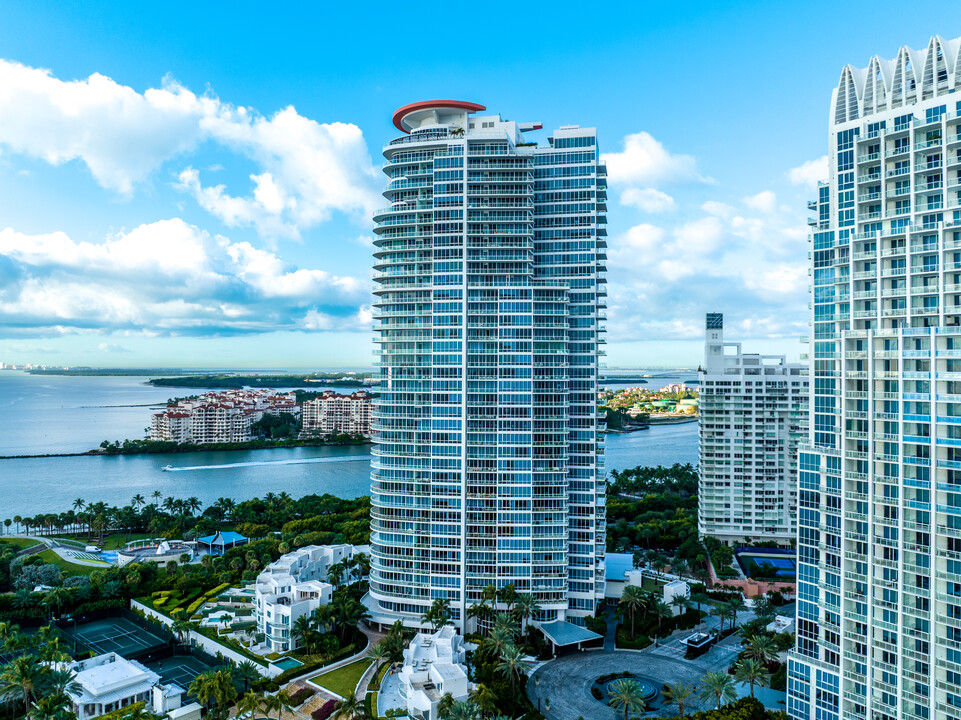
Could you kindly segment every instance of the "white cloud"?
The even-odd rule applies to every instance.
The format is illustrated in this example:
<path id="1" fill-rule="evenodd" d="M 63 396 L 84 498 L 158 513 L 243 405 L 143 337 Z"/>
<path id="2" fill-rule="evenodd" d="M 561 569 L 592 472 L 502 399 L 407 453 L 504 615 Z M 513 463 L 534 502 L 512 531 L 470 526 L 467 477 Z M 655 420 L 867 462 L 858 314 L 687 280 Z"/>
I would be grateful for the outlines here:
<path id="1" fill-rule="evenodd" d="M 725 219 L 730 217 L 735 213 L 735 209 L 731 206 L 721 202 L 712 200 L 704 202 L 701 208 L 703 211 L 711 215 L 717 216 Z"/>
<path id="2" fill-rule="evenodd" d="M 647 186 L 655 186 L 661 183 L 689 181 L 705 182 L 697 170 L 695 158 L 689 155 L 674 155 L 665 149 L 663 145 L 646 131 L 625 136 L 623 152 L 601 154 L 601 160 L 607 164 L 610 182 L 620 184 L 633 184 Z"/>
<path id="3" fill-rule="evenodd" d="M 128 349 L 117 344 L 103 342 L 98 345 L 98 349 L 104 352 L 111 353 L 126 353 L 130 352 Z"/>
<path id="4" fill-rule="evenodd" d="M 205 232 L 177 218 L 140 226 L 97 243 L 75 241 L 63 232 L 30 236 L 10 229 L 0 230 L 0 267 L 4 274 L 0 289 L 0 311 L 8 335 L 60 333 L 82 330 L 128 330 L 156 334 L 223 334 L 291 329 L 322 330 L 320 323 L 307 321 L 313 313 L 330 317 L 329 328 L 360 329 L 370 322 L 361 316 L 362 304 L 369 296 L 369 283 L 349 276 L 336 276 L 321 270 L 293 267 L 273 253 Z M 111 351 L 107 342 L 100 350 Z"/>
<path id="5" fill-rule="evenodd" d="M 675 206 L 675 200 L 669 195 L 654 188 L 637 188 L 629 187 L 623 191 L 620 197 L 621 204 L 635 207 L 647 213 L 658 213 L 673 210 Z"/>
<path id="6" fill-rule="evenodd" d="M 251 159 L 261 171 L 250 175 L 251 185 L 247 196 L 230 195 L 225 186 L 203 187 L 199 172 L 189 167 L 180 173 L 178 187 L 191 193 L 200 204 L 229 226 L 251 225 L 266 236 L 296 237 L 303 230 L 326 220 L 334 210 L 352 214 L 365 222 L 378 202 L 378 178 L 360 128 L 347 123 L 320 123 L 300 115 L 293 107 L 284 108 L 268 118 L 249 108 L 233 106 L 211 95 L 199 96 L 169 78 L 159 87 L 140 92 L 97 73 L 84 80 L 62 81 L 48 71 L 0 60 L 0 147 L 58 164 L 80 159 L 101 186 L 128 195 L 170 159 L 192 152 L 206 140 Z M 207 166 L 212 173 L 217 165 Z"/>
<path id="7" fill-rule="evenodd" d="M 805 162 L 803 165 L 790 169 L 787 174 L 789 179 L 792 184 L 806 187 L 810 189 L 816 189 L 818 181 L 828 180 L 828 158 L 826 155 L 819 158 Z"/>
<path id="8" fill-rule="evenodd" d="M 744 198 L 744 203 L 750 208 L 765 213 L 773 213 L 777 208 L 777 202 L 775 193 L 769 190 L 765 190 L 755 195 L 749 196 Z"/>
<path id="9" fill-rule="evenodd" d="M 703 337 L 703 313 L 711 311 L 724 311 L 732 324 L 741 322 L 742 337 L 788 337 L 804 334 L 806 327 L 805 303 L 807 291 L 806 234 L 797 232 L 798 217 L 778 205 L 772 193 L 763 192 L 749 197 L 743 202 L 757 214 L 740 212 L 731 205 L 713 200 L 703 203 L 701 217 L 686 217 L 672 226 L 637 225 L 610 239 L 610 291 L 609 327 L 611 337 L 621 341 L 687 339 Z"/>

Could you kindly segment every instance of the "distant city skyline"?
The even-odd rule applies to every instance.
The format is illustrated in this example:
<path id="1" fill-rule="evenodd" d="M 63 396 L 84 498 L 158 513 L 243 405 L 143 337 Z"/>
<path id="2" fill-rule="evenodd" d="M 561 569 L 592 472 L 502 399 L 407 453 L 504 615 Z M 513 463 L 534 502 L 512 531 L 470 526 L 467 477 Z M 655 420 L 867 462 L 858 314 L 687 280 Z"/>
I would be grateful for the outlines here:
<path id="1" fill-rule="evenodd" d="M 356 32 L 357 13 L 325 7 L 258 13 L 173 3 L 88 12 L 73 6 L 10 2 L 0 34 L 0 359 L 6 362 L 115 367 L 369 367 L 374 359 L 370 320 L 371 210 L 384 205 L 380 150 L 396 133 L 384 116 L 411 98 L 454 98 L 512 110 L 511 119 L 568 121 L 597 127 L 610 171 L 608 365 L 626 367 L 661 365 L 695 367 L 700 359 L 702 314 L 717 310 L 742 320 L 731 331 L 760 351 L 798 360 L 807 326 L 806 204 L 826 166 L 827 92 L 846 63 L 862 67 L 874 52 L 893 54 L 902 43 L 921 47 L 933 33 L 953 38 L 961 25 L 961 9 L 931 2 L 893 24 L 882 10 L 867 17 L 857 8 L 819 2 L 805 5 L 804 13 L 831 13 L 831 24 L 796 24 L 797 8 L 756 3 L 693 3 L 683 12 L 643 6 L 592 9 L 590 43 L 571 33 L 570 16 L 584 7 L 561 3 L 547 13 L 517 17 L 519 24 L 535 19 L 544 31 L 519 46 L 509 32 L 466 60 L 443 60 L 450 43 L 440 31 L 471 8 L 448 8 L 440 15 L 369 14 Z M 407 29 L 435 38 L 437 52 L 396 63 L 394 42 Z M 639 91 L 625 92 L 624 77 L 639 78 Z M 545 144 L 546 130 L 530 136 Z"/>

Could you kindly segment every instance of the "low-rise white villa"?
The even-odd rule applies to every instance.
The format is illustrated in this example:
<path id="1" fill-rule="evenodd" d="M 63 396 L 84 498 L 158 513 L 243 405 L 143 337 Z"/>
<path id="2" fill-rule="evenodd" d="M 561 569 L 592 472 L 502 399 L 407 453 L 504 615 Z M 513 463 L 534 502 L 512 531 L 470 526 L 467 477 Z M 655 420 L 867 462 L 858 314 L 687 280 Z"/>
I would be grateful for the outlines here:
<path id="1" fill-rule="evenodd" d="M 467 676 L 466 653 L 462 638 L 452 626 L 445 626 L 432 634 L 418 633 L 404 652 L 404 664 L 399 676 L 401 693 L 406 700 L 408 716 L 417 720 L 439 720 L 438 705 L 445 694 L 450 694 L 456 702 L 467 701 L 471 686 Z"/>
<path id="2" fill-rule="evenodd" d="M 201 707 L 198 703 L 183 704 L 184 689 L 174 684 L 162 684 L 159 675 L 138 662 L 126 659 L 115 653 L 108 653 L 90 659 L 71 662 L 66 667 L 75 673 L 73 680 L 77 687 L 67 692 L 73 703 L 73 711 L 78 720 L 87 720 L 139 702 L 145 702 L 147 709 L 166 716 L 172 720 L 201 720 Z"/>
<path id="3" fill-rule="evenodd" d="M 345 544 L 329 546 L 307 546 L 286 554 L 268 566 L 258 575 L 255 586 L 255 614 L 258 632 L 265 635 L 264 645 L 272 652 L 284 652 L 295 649 L 298 645 L 297 640 L 290 635 L 292 627 L 299 617 L 313 613 L 316 609 L 329 603 L 335 587 L 328 582 L 328 573 L 331 566 L 361 552 L 360 548 Z"/>

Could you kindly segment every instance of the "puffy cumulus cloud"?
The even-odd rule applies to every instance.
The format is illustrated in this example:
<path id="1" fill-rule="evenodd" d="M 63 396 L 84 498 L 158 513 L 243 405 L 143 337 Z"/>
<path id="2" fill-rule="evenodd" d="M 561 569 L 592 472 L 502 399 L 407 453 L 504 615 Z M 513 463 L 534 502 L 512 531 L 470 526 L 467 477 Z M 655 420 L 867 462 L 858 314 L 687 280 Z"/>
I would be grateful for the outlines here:
<path id="1" fill-rule="evenodd" d="M 635 188 L 631 187 L 622 192 L 620 198 L 621 204 L 631 206 L 648 213 L 656 213 L 669 211 L 675 209 L 675 200 L 668 194 L 653 188 Z"/>
<path id="2" fill-rule="evenodd" d="M 640 132 L 624 137 L 624 148 L 621 152 L 601 154 L 601 160 L 607 164 L 610 182 L 617 184 L 627 184 L 650 187 L 665 183 L 690 181 L 701 182 L 707 181 L 698 173 L 695 157 L 688 155 L 673 155 L 663 145 L 647 132 Z"/>
<path id="3" fill-rule="evenodd" d="M 365 219 L 378 202 L 377 175 L 360 128 L 343 122 L 318 123 L 287 107 L 266 118 L 250 108 L 234 106 L 208 94 L 199 96 L 167 77 L 161 87 L 139 92 L 97 73 L 83 80 L 63 81 L 48 71 L 0 60 L 0 146 L 56 164 L 77 160 L 84 162 L 101 186 L 128 195 L 168 160 L 191 152 L 208 140 L 252 160 L 261 171 L 251 175 L 247 193 L 231 195 L 223 184 L 205 188 L 198 171 L 189 166 L 179 174 L 177 187 L 193 195 L 199 204 L 229 226 L 251 225 L 266 236 L 297 237 L 301 231 L 326 220 L 333 211 L 341 211 Z"/>
<path id="4" fill-rule="evenodd" d="M 806 236 L 802 218 L 777 207 L 774 198 L 760 192 L 734 206 L 714 200 L 703 204 L 701 217 L 688 217 L 673 225 L 640 224 L 611 239 L 609 257 L 610 290 L 609 335 L 619 341 L 694 339 L 703 337 L 703 315 L 711 311 L 722 311 L 744 337 L 787 337 L 807 332 L 806 298 L 807 290 Z"/>
<path id="5" fill-rule="evenodd" d="M 281 330 L 366 329 L 370 325 L 369 311 L 361 304 L 369 298 L 369 282 L 335 275 L 320 270 L 293 267 L 271 252 L 205 232 L 176 218 L 137 227 L 129 232 L 116 234 L 99 243 L 76 242 L 63 232 L 29 236 L 9 228 L 0 231 L 0 312 L 8 335 L 58 334 L 82 331 L 132 331 L 148 335 L 210 335 Z M 116 353 L 115 346 L 103 342 L 99 349 Z M 326 323 L 312 319 L 324 315 Z"/>
<path id="6" fill-rule="evenodd" d="M 744 202 L 747 207 L 765 213 L 773 213 L 777 208 L 777 202 L 776 195 L 773 191 L 765 190 L 755 195 L 749 196 L 744 198 Z"/>
<path id="7" fill-rule="evenodd" d="M 790 169 L 787 174 L 788 178 L 792 184 L 806 187 L 810 189 L 816 189 L 818 181 L 828 180 L 828 158 L 826 155 L 819 158 L 805 162 L 801 166 Z"/>

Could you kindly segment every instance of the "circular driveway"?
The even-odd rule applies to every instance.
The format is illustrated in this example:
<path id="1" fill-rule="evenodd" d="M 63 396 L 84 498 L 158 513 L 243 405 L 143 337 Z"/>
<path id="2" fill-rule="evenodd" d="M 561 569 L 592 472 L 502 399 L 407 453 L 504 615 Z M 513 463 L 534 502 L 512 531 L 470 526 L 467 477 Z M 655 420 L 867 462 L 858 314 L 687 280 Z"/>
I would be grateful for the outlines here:
<path id="1" fill-rule="evenodd" d="M 592 697 L 590 687 L 598 677 L 609 673 L 630 672 L 666 683 L 688 683 L 698 686 L 705 672 L 727 669 L 740 647 L 730 642 L 735 638 L 729 638 L 720 645 L 716 646 L 702 656 L 693 660 L 683 659 L 684 648 L 675 639 L 669 640 L 656 649 L 651 647 L 643 651 L 587 651 L 567 655 L 546 663 L 533 672 L 527 686 L 528 694 L 535 707 L 539 707 L 549 720 L 575 720 L 582 717 L 586 720 L 619 720 L 624 716 Z M 702 709 L 700 700 L 693 696 L 684 708 L 691 711 Z M 658 717 L 661 711 L 634 714 L 639 717 Z M 677 714 L 676 707 L 671 707 L 665 714 L 672 717 Z M 550 710 L 545 709 L 549 698 Z M 708 702 L 704 710 L 713 706 Z"/>

